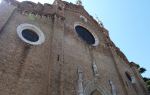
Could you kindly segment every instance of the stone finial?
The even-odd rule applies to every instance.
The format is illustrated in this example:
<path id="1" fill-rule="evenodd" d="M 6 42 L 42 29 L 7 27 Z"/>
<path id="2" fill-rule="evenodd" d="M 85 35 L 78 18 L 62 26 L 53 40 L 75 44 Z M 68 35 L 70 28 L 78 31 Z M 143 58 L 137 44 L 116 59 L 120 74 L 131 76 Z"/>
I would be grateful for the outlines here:
<path id="1" fill-rule="evenodd" d="M 97 15 L 96 18 L 96 19 L 100 26 L 100 27 L 104 27 L 103 23 L 102 22 L 98 17 Z"/>
<path id="2" fill-rule="evenodd" d="M 78 5 L 82 5 L 82 1 L 81 0 L 77 0 L 76 3 Z"/>
<path id="3" fill-rule="evenodd" d="M 54 3 L 52 4 L 56 5 L 63 0 L 54 0 Z"/>

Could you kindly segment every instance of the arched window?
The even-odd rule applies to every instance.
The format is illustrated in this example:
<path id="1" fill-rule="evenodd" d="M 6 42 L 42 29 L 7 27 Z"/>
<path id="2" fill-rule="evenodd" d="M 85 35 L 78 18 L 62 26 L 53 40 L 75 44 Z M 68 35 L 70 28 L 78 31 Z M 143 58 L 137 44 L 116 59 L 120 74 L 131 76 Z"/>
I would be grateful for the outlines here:
<path id="1" fill-rule="evenodd" d="M 125 72 L 126 76 L 130 82 L 131 81 L 132 81 L 131 75 L 127 72 Z"/>
<path id="2" fill-rule="evenodd" d="M 88 44 L 90 45 L 97 46 L 99 42 L 99 41 L 96 35 L 94 34 L 96 33 L 91 33 L 89 30 L 82 26 L 78 25 L 77 26 L 76 24 L 75 29 L 79 37 Z"/>
<path id="3" fill-rule="evenodd" d="M 90 95 L 102 95 L 98 90 L 94 90 Z"/>

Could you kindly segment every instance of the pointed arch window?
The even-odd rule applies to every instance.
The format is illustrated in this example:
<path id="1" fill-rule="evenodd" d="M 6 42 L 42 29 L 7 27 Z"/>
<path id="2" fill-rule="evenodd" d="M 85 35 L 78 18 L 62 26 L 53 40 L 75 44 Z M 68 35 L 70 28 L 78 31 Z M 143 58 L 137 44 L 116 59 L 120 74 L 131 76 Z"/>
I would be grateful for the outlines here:
<path id="1" fill-rule="evenodd" d="M 125 72 L 125 74 L 128 80 L 131 81 L 132 81 L 131 75 L 127 72 Z"/>
<path id="2" fill-rule="evenodd" d="M 94 90 L 90 95 L 102 95 L 98 90 Z"/>

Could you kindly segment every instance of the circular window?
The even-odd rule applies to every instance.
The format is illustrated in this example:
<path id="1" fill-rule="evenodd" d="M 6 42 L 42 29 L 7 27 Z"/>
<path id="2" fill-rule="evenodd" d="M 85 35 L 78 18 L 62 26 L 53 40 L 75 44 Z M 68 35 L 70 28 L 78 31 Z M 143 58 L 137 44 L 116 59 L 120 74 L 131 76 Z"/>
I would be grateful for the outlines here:
<path id="1" fill-rule="evenodd" d="M 127 72 L 125 72 L 126 76 L 128 79 L 128 80 L 132 81 L 132 79 L 129 73 Z"/>
<path id="2" fill-rule="evenodd" d="M 27 29 L 26 29 L 22 31 L 22 36 L 26 39 L 32 42 L 35 42 L 39 40 L 39 38 L 38 33 L 37 35 L 34 31 Z"/>
<path id="3" fill-rule="evenodd" d="M 77 25 L 76 27 L 75 25 L 75 29 L 77 33 L 79 36 L 80 37 L 87 43 L 90 45 L 96 46 L 98 43 L 98 41 L 96 35 L 94 35 L 85 28 L 81 26 Z"/>
<path id="4" fill-rule="evenodd" d="M 37 45 L 42 44 L 45 40 L 44 34 L 43 33 L 40 29 L 33 25 L 29 24 L 22 24 L 17 27 L 17 32 L 20 38 L 25 42 L 33 45 Z"/>

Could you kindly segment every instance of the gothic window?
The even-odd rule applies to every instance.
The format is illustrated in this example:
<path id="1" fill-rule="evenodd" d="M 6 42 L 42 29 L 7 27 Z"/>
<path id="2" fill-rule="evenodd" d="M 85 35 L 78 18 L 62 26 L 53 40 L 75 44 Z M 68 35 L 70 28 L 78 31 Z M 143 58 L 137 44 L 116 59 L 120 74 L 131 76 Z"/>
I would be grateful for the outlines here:
<path id="1" fill-rule="evenodd" d="M 95 90 L 89 95 L 102 95 L 99 91 Z"/>
<path id="2" fill-rule="evenodd" d="M 79 37 L 81 37 L 81 39 L 87 43 L 87 44 L 95 46 L 98 45 L 99 42 L 97 37 L 95 36 L 97 35 L 94 35 L 87 29 L 79 25 L 78 25 L 74 27 L 76 28 L 75 29 Z"/>
<path id="3" fill-rule="evenodd" d="M 94 44 L 95 42 L 94 36 L 85 28 L 81 26 L 76 26 L 75 28 L 77 33 L 86 43 L 90 44 Z"/>
<path id="4" fill-rule="evenodd" d="M 125 74 L 129 81 L 132 81 L 132 79 L 129 73 L 127 72 L 125 72 Z"/>
<path id="5" fill-rule="evenodd" d="M 45 38 L 43 32 L 37 27 L 33 25 L 29 24 L 22 24 L 18 26 L 17 29 L 17 33 L 18 35 L 21 39 L 22 40 L 27 43 L 29 44 L 36 45 L 42 44 L 45 40 Z"/>

